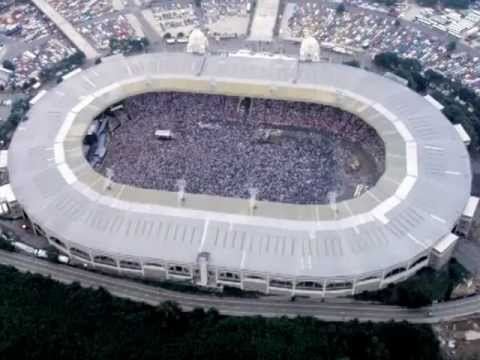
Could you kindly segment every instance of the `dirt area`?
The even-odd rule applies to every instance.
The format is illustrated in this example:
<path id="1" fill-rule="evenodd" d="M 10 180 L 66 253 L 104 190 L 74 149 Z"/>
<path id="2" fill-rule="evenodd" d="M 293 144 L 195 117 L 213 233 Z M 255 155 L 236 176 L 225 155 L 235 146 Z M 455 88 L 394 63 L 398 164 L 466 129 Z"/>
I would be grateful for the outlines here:
<path id="1" fill-rule="evenodd" d="M 480 359 L 480 315 L 479 315 L 466 319 L 453 322 L 447 322 L 432 326 L 437 334 L 439 339 L 441 348 L 445 355 L 445 359 L 460 360 L 469 360 Z"/>

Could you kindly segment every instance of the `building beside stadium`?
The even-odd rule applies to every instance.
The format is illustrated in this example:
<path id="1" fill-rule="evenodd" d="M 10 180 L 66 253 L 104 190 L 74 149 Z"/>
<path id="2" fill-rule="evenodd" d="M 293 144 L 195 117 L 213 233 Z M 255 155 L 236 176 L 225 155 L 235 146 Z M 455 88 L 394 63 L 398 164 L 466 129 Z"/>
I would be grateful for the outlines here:
<path id="1" fill-rule="evenodd" d="M 390 283 L 403 280 L 427 265 L 440 267 L 449 259 L 458 238 L 453 232 L 459 221 L 468 221 L 472 215 L 470 159 L 466 147 L 455 129 L 439 110 L 418 94 L 387 78 L 353 67 L 313 61 L 303 62 L 293 58 L 239 52 L 234 54 L 205 56 L 182 53 L 145 54 L 133 57 L 114 56 L 91 68 L 74 74 L 52 89 L 33 99 L 27 122 L 20 123 L 9 148 L 8 163 L 11 185 L 17 200 L 36 231 L 52 244 L 75 259 L 100 269 L 130 276 L 184 280 L 207 286 L 226 285 L 269 293 L 302 294 L 324 296 L 340 296 L 383 287 Z M 82 142 L 93 119 L 109 107 L 128 97 L 144 93 L 163 91 L 187 92 L 311 102 L 334 106 L 358 116 L 375 129 L 385 143 L 385 171 L 376 184 L 358 197 L 332 204 L 294 204 L 137 188 L 112 182 L 93 170 L 84 155 Z"/>

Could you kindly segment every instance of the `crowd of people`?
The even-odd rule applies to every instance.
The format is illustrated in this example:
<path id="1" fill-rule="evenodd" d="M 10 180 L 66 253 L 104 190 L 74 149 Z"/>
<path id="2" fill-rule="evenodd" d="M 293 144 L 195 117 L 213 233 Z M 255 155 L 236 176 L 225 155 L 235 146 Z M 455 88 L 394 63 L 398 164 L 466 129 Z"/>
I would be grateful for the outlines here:
<path id="1" fill-rule="evenodd" d="M 167 92 L 143 94 L 124 100 L 122 109 L 114 113 L 116 126 L 110 126 L 106 155 L 98 170 L 105 174 L 106 169 L 113 169 L 113 181 L 138 187 L 174 191 L 178 190 L 178 180 L 184 180 L 186 193 L 198 193 L 231 197 L 248 198 L 254 188 L 257 192 L 257 199 L 300 204 L 325 203 L 331 201 L 333 192 L 335 199 L 351 198 L 358 184 L 367 188 L 376 182 L 384 170 L 384 143 L 373 129 L 356 116 L 332 107 L 317 104 L 197 94 Z M 155 136 L 155 130 L 170 130 L 173 136 L 170 140 L 161 140 Z"/>

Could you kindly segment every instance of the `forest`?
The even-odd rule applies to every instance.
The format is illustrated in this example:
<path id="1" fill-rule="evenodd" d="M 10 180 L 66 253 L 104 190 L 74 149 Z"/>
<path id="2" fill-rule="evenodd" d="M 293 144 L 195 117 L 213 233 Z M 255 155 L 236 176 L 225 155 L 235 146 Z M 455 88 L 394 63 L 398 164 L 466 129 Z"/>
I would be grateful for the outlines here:
<path id="1" fill-rule="evenodd" d="M 0 359 L 83 359 L 226 359 L 233 360 L 237 359 L 340 360 L 432 360 L 441 359 L 438 342 L 431 328 L 425 325 L 414 325 L 406 323 L 361 323 L 354 321 L 343 323 L 329 323 L 306 317 L 288 318 L 236 317 L 221 316 L 215 309 L 206 310 L 196 309 L 190 312 L 182 311 L 175 303 L 167 302 L 155 307 L 113 297 L 104 289 L 82 289 L 78 283 L 65 285 L 41 276 L 21 273 L 13 268 L 0 266 L 0 282 L 2 286 L 0 293 Z"/>

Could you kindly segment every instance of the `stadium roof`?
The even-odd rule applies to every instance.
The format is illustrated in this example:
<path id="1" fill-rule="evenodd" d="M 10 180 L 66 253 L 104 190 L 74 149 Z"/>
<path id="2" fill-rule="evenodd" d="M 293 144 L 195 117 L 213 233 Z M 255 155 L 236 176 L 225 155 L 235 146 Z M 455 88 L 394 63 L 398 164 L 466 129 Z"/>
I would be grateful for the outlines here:
<path id="1" fill-rule="evenodd" d="M 11 143 L 8 162 L 11 184 L 17 198 L 30 216 L 50 233 L 81 249 L 92 249 L 97 253 L 188 263 L 194 263 L 199 252 L 210 252 L 210 262 L 216 266 L 300 277 L 339 277 L 382 271 L 407 262 L 427 252 L 449 233 L 465 208 L 470 194 L 471 173 L 468 153 L 457 133 L 445 117 L 421 96 L 389 79 L 356 68 L 326 63 L 300 63 L 294 59 L 265 56 L 199 56 L 176 53 L 160 53 L 126 58 L 119 56 L 75 75 L 47 93 L 29 110 L 29 120 L 20 125 Z M 178 205 L 176 193 L 136 188 L 114 183 L 110 191 L 105 189 L 105 179 L 91 168 L 83 156 L 81 141 L 92 119 L 110 105 L 128 96 L 158 90 L 184 91 L 308 101 L 334 105 L 356 114 L 373 126 L 384 140 L 386 151 L 386 171 L 376 185 L 358 198 L 338 203 L 335 209 L 328 205 L 298 205 L 260 201 L 254 215 L 250 214 L 248 200 L 188 193 L 184 205 Z"/>

